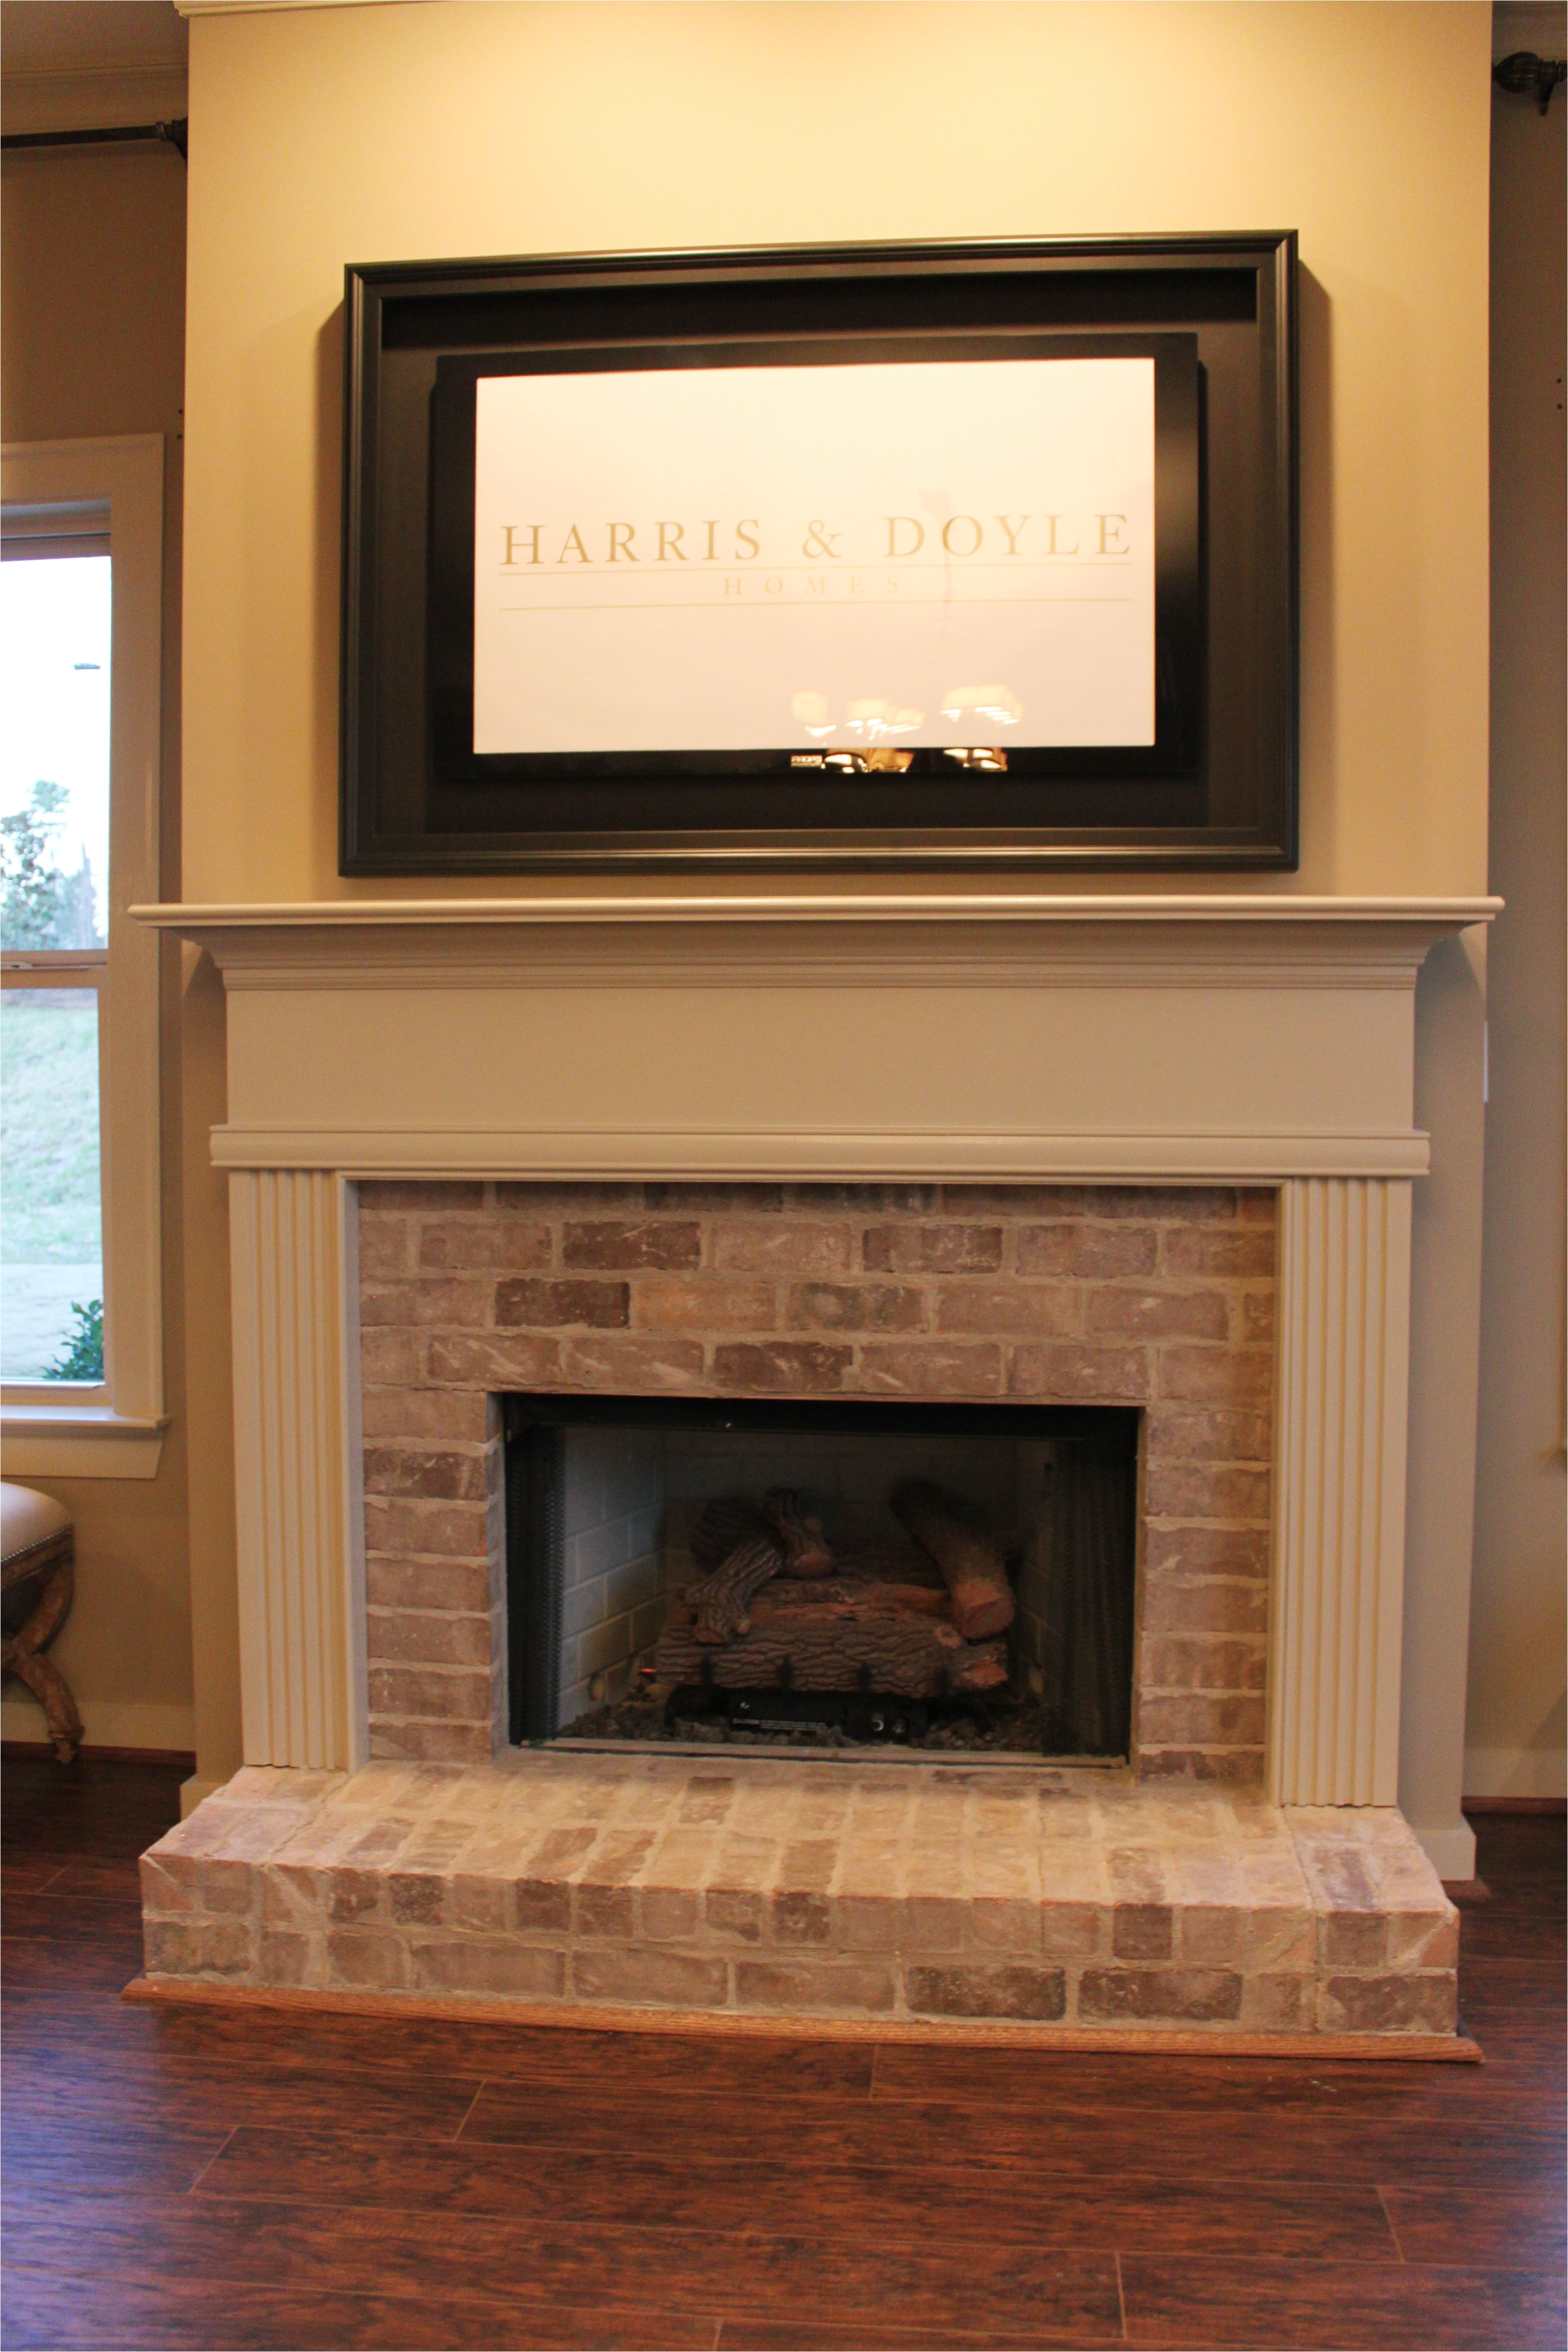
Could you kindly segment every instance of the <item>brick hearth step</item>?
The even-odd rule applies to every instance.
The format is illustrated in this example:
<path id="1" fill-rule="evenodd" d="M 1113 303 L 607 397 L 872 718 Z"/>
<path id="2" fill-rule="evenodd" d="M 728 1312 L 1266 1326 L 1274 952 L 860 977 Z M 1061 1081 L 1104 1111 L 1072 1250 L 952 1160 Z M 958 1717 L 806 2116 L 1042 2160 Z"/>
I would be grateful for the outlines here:
<path id="1" fill-rule="evenodd" d="M 247 1768 L 154 1846 L 142 1860 L 148 1990 L 195 1984 L 760 2017 L 886 2021 L 1009 2021 L 1040 2029 L 1203 2029 L 1229 2033 L 1444 2034 L 1454 2031 L 1458 1916 L 1403 1818 L 1393 1809 L 1279 1809 L 1236 1790 L 1138 1784 L 1113 1771 L 521 1750 L 487 1767 L 374 1764 L 353 1774 Z"/>

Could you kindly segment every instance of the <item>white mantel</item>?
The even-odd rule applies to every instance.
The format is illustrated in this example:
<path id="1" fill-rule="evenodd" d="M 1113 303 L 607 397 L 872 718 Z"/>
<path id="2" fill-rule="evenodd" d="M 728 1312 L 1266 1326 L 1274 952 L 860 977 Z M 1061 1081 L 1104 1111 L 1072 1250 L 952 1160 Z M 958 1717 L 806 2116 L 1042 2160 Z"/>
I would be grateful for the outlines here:
<path id="1" fill-rule="evenodd" d="M 1491 917 L 1498 902 L 1215 897 L 873 896 L 682 898 L 652 890 L 638 897 L 146 908 L 137 912 L 210 950 L 229 992 L 229 1118 L 214 1141 L 222 1166 L 594 1175 L 977 1176 L 1279 1180 L 1292 1175 L 1415 1176 L 1426 1163 L 1412 1118 L 1413 999 L 1419 965 L 1436 940 Z"/>
<path id="2" fill-rule="evenodd" d="M 1242 1182 L 1280 1187 L 1277 1488 L 1270 1644 L 1269 1788 L 1280 1802 L 1390 1804 L 1396 1801 L 1412 1184 L 1428 1162 L 1413 1115 L 1415 983 L 1431 946 L 1498 912 L 1498 900 L 977 894 L 681 897 L 654 887 L 632 896 L 136 908 L 213 953 L 228 991 L 228 1121 L 214 1132 L 214 1159 L 231 1171 L 246 1759 L 314 1766 L 360 1761 L 364 1712 L 354 1633 L 359 1604 L 353 1182 L 368 1176 Z"/>

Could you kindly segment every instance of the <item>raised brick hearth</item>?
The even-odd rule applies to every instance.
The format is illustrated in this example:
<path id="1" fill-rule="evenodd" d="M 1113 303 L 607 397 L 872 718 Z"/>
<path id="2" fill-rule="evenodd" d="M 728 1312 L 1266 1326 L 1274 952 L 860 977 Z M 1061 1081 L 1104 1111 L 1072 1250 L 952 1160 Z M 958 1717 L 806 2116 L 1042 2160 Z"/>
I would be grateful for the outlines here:
<path id="1" fill-rule="evenodd" d="M 1262 1774 L 1273 1362 L 1275 1193 L 1220 1187 L 579 1184 L 383 1182 L 361 1186 L 359 1222 L 371 1755 L 479 1764 L 505 1745 L 500 1438 L 493 1397 L 507 1391 L 1117 1404 L 1145 1408 L 1132 1755 L 1137 1774 L 1255 1784 Z"/>
<path id="2" fill-rule="evenodd" d="M 1005 2022 L 1019 2033 L 1193 2032 L 1236 2035 L 1443 2035 L 1454 2031 L 1458 1917 L 1405 1823 L 1393 1809 L 1279 1809 L 1244 1790 L 1133 1782 L 1126 1771 L 743 1758 L 737 1760 L 536 1750 L 481 1767 L 372 1765 L 354 1775 L 246 1770 L 142 1860 L 148 1975 L 163 1980 L 628 2011 L 858 2021 L 868 2030 Z"/>

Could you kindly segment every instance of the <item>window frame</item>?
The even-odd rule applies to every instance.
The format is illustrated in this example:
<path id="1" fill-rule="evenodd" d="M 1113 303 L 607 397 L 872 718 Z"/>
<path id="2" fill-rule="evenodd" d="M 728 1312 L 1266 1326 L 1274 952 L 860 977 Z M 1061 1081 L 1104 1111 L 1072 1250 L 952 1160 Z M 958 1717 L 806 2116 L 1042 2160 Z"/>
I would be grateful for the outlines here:
<path id="1" fill-rule="evenodd" d="M 129 908 L 158 898 L 163 494 L 163 439 L 162 435 L 7 446 L 0 451 L 0 499 L 5 508 L 108 509 L 112 575 L 110 831 L 106 950 L 13 950 L 0 958 L 5 987 L 94 986 L 98 993 L 105 1370 L 101 1385 L 5 1381 L 0 1388 L 0 1424 L 5 1475 L 153 1478 L 157 1470 L 165 1426 L 162 1298 L 159 961 L 158 937 L 129 919 Z"/>

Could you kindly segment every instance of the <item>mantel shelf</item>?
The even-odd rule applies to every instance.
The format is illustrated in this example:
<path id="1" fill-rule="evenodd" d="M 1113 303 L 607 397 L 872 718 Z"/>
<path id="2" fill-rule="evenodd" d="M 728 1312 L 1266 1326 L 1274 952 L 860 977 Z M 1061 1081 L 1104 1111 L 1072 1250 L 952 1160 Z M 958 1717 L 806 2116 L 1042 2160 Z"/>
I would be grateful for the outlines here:
<path id="1" fill-rule="evenodd" d="M 1322 923 L 1431 927 L 1442 934 L 1493 919 L 1504 904 L 1496 897 L 1451 898 L 1222 894 L 1136 895 L 984 893 L 691 894 L 650 892 L 613 895 L 517 898 L 160 904 L 131 908 L 132 919 L 189 937 L 213 930 L 364 929 L 420 927 L 452 929 L 563 925 L 992 923 L 1157 925 L 1203 923 L 1307 927 Z"/>
<path id="2" fill-rule="evenodd" d="M 1436 941 L 1496 916 L 1501 901 L 1487 898 L 888 893 L 686 895 L 652 890 L 621 895 L 149 906 L 132 909 L 137 920 L 185 936 L 212 953 L 230 990 L 292 988 L 788 985 L 928 986 L 1409 987 Z"/>

